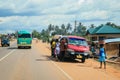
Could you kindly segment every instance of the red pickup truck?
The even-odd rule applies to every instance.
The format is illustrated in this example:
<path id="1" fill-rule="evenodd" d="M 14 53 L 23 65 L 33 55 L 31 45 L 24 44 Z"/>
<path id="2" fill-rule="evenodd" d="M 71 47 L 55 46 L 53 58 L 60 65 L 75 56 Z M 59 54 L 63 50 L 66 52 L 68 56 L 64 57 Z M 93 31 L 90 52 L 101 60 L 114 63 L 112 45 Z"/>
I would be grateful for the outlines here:
<path id="1" fill-rule="evenodd" d="M 64 37 L 67 41 L 66 45 L 67 43 L 67 47 L 66 52 L 64 56 L 65 57 L 73 59 L 77 59 L 75 58 L 80 59 L 81 59 L 82 63 L 84 63 L 86 58 L 90 57 L 89 56 L 89 47 L 85 38 L 77 36 L 63 36 L 60 38 L 60 42 Z"/>

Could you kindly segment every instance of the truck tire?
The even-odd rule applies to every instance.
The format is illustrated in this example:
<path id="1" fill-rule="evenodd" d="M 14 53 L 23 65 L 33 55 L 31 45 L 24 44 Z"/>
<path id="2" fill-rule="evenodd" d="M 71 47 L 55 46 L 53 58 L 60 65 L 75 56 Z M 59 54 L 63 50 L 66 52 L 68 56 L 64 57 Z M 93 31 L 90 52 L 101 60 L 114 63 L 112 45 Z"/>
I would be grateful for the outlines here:
<path id="1" fill-rule="evenodd" d="M 31 49 L 31 46 L 29 46 L 29 49 Z"/>
<path id="2" fill-rule="evenodd" d="M 1 46 L 3 47 L 5 45 L 2 44 Z"/>
<path id="3" fill-rule="evenodd" d="M 85 61 L 85 57 L 83 55 L 83 59 L 82 57 L 81 61 L 83 64 Z"/>
<path id="4" fill-rule="evenodd" d="M 10 46 L 10 44 L 7 45 Z"/>
<path id="5" fill-rule="evenodd" d="M 20 49 L 20 46 L 18 46 L 18 49 Z"/>

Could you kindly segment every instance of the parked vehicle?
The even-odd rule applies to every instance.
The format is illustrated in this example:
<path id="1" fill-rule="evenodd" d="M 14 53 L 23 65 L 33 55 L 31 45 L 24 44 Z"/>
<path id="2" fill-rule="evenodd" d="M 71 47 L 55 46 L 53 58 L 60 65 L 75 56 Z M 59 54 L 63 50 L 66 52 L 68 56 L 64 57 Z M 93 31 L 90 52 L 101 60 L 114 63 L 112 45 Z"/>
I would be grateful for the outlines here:
<path id="1" fill-rule="evenodd" d="M 1 44 L 2 48 L 4 46 L 10 46 L 10 41 L 8 37 L 6 36 L 2 36 L 1 39 Z"/>
<path id="2" fill-rule="evenodd" d="M 89 47 L 85 38 L 76 36 L 62 36 L 60 40 L 61 42 L 62 38 L 66 38 L 67 42 L 67 50 L 64 56 L 65 57 L 73 59 L 81 59 L 82 63 L 84 63 L 86 58 L 90 57 L 89 56 Z"/>

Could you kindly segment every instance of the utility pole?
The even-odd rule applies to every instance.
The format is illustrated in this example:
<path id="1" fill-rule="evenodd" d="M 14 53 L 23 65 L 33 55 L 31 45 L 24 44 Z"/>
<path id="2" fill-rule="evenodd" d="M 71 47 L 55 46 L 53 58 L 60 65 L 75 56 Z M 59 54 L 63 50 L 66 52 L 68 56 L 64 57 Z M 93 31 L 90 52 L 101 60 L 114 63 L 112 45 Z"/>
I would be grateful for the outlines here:
<path id="1" fill-rule="evenodd" d="M 76 34 L 76 27 L 77 21 L 75 19 L 75 24 L 74 28 L 75 26 L 74 30 L 75 36 Z"/>

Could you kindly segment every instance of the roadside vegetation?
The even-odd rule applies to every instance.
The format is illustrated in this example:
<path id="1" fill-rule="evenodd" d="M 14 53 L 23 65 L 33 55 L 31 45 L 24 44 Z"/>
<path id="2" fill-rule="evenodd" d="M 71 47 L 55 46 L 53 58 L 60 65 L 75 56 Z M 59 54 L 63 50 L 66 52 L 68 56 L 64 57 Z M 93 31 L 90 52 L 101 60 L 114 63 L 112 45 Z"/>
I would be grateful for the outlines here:
<path id="1" fill-rule="evenodd" d="M 40 32 L 36 31 L 38 30 L 33 30 L 32 32 L 33 38 L 37 38 L 43 41 L 44 42 L 49 42 L 51 40 L 52 36 L 57 35 L 75 35 L 84 37 L 88 39 L 89 40 L 87 36 L 86 35 L 87 29 L 91 28 L 95 28 L 99 26 L 96 26 L 93 24 L 89 25 L 91 26 L 87 26 L 83 25 L 80 21 L 78 24 L 75 20 L 75 25 L 71 25 L 69 22 L 67 25 L 63 24 L 59 26 L 57 25 L 49 24 L 47 29 L 44 29 Z M 111 25 L 109 26 L 115 27 L 120 29 L 120 26 L 117 25 L 113 23 L 109 22 L 108 22 L 105 24 L 98 25 L 100 26 L 107 25 Z M 73 26 L 75 27 L 72 27 Z"/>

